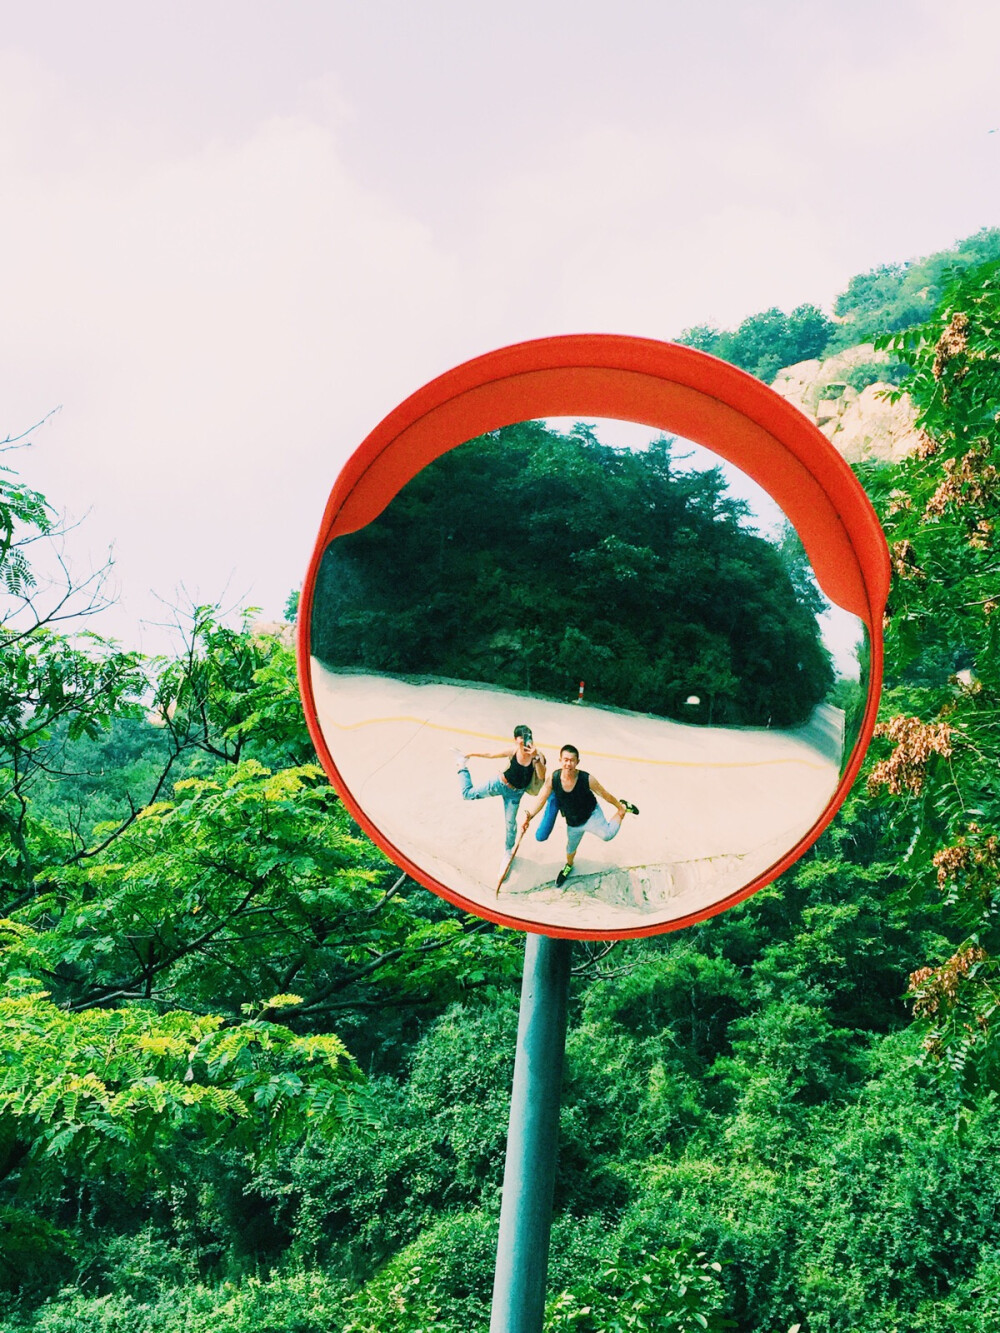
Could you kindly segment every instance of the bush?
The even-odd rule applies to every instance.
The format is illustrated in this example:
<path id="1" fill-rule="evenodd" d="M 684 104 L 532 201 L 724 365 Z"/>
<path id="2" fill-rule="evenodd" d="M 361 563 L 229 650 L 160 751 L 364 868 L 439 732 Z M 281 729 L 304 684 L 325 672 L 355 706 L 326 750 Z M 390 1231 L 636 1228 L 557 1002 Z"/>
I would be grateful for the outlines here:
<path id="1" fill-rule="evenodd" d="M 545 1333 L 661 1333 L 714 1333 L 734 1326 L 722 1313 L 724 1293 L 719 1279 L 723 1266 L 689 1244 L 672 1249 L 625 1255 L 605 1270 L 597 1287 L 586 1286 L 558 1293 L 547 1305 Z"/>
<path id="2" fill-rule="evenodd" d="M 32 1317 L 4 1324 L 4 1333 L 327 1333 L 342 1328 L 347 1290 L 319 1270 L 302 1270 L 285 1274 L 271 1273 L 267 1278 L 251 1277 L 238 1286 L 227 1283 L 217 1289 L 198 1284 L 163 1293 L 153 1301 L 141 1301 L 121 1292 L 92 1298 L 72 1291 L 39 1307 Z"/>
<path id="3" fill-rule="evenodd" d="M 845 383 L 859 393 L 873 384 L 879 383 L 896 386 L 900 385 L 908 372 L 908 368 L 900 362 L 881 362 L 872 360 L 860 362 L 850 367 L 845 373 Z"/>
<path id="4" fill-rule="evenodd" d="M 497 1230 L 496 1218 L 480 1213 L 445 1217 L 387 1263 L 351 1300 L 343 1333 L 466 1333 L 471 1329 L 486 1327 L 489 1319 Z"/>

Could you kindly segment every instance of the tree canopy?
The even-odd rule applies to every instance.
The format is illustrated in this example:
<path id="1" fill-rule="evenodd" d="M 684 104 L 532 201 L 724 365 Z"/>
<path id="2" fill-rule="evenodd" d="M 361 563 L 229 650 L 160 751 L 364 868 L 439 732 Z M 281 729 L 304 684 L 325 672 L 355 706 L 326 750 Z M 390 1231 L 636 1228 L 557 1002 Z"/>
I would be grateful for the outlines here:
<path id="1" fill-rule="evenodd" d="M 769 384 L 782 367 L 823 355 L 834 329 L 833 321 L 814 305 L 801 305 L 786 315 L 777 307 L 749 316 L 733 331 L 721 331 L 708 324 L 683 330 L 676 341 L 710 353 L 743 368 Z"/>
<path id="2" fill-rule="evenodd" d="M 833 303 L 834 320 L 812 305 L 803 305 L 786 314 L 776 307 L 746 317 L 735 330 L 720 330 L 711 324 L 684 329 L 675 340 L 725 359 L 770 384 L 780 368 L 808 359 L 829 357 L 839 351 L 921 324 L 931 316 L 955 275 L 1000 257 L 1000 227 L 984 228 L 946 250 L 903 263 L 883 264 L 852 278 Z M 852 384 L 859 390 L 875 380 L 875 363 L 853 369 Z M 878 376 L 897 384 L 902 377 L 900 364 L 877 363 Z"/>
<path id="3" fill-rule="evenodd" d="M 603 445 L 584 425 L 565 436 L 538 422 L 524 422 L 457 447 L 419 474 L 369 527 L 333 541 L 324 557 L 317 583 L 312 624 L 312 651 L 329 666 L 457 678 L 560 698 L 573 698 L 581 678 L 592 702 L 675 717 L 689 716 L 683 701 L 693 693 L 710 701 L 703 718 L 718 723 L 789 726 L 804 722 L 832 684 L 833 672 L 815 617 L 817 592 L 798 597 L 802 571 L 788 547 L 767 542 L 746 526 L 747 506 L 729 494 L 720 469 L 689 473 L 676 465 L 673 442 L 664 436 L 640 452 Z"/>

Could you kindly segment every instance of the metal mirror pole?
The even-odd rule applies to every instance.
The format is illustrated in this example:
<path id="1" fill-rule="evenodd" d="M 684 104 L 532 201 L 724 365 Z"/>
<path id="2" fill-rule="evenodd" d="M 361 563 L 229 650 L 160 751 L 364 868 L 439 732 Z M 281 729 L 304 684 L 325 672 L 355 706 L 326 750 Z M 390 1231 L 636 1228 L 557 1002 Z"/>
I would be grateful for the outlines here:
<path id="1" fill-rule="evenodd" d="M 544 1315 L 548 1253 L 558 1142 L 559 1115 L 572 941 L 531 934 L 527 935 L 500 1218 L 490 1333 L 541 1333 Z"/>

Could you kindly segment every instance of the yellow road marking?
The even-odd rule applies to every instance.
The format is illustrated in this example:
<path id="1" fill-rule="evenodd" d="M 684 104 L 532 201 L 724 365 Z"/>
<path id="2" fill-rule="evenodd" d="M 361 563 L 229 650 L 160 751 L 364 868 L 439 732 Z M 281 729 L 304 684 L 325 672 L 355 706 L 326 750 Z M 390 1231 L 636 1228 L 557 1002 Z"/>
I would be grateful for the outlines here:
<path id="1" fill-rule="evenodd" d="M 587 751 L 587 756 L 655 766 L 695 768 L 741 768 L 793 764 L 823 772 L 828 770 L 831 765 L 811 762 L 802 758 L 792 757 L 758 760 L 718 762 L 650 759 L 601 751 Z M 511 739 L 505 736 L 479 732 L 431 722 L 417 717 L 403 715 L 368 719 L 350 724 L 337 722 L 327 717 L 321 719 L 323 727 L 331 725 L 339 730 L 349 731 L 375 725 L 410 723 L 422 729 L 429 729 L 457 736 L 468 736 L 479 740 L 496 741 L 509 746 Z M 556 749 L 554 742 L 542 742 L 550 749 Z"/>

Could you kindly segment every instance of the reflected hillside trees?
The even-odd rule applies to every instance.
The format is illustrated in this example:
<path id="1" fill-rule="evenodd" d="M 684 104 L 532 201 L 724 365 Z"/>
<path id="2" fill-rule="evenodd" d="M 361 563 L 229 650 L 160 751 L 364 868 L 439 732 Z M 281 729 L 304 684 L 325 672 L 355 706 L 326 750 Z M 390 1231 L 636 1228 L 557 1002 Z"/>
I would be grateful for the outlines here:
<path id="1" fill-rule="evenodd" d="M 692 473 L 678 466 L 673 439 L 662 437 L 640 452 L 604 445 L 583 425 L 564 435 L 530 420 L 470 441 L 442 456 L 411 481 L 369 527 L 333 541 L 319 570 L 312 624 L 313 653 L 330 668 L 463 679 L 565 700 L 574 696 L 581 678 L 591 703 L 716 724 L 792 726 L 805 721 L 833 683 L 833 670 L 814 617 L 822 603 L 797 542 L 769 543 L 753 531 L 747 503 L 729 495 L 721 468 Z M 684 701 L 694 693 L 701 701 L 695 710 Z"/>

